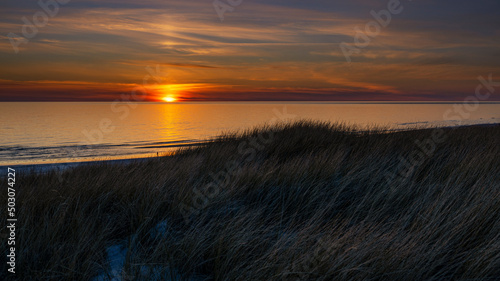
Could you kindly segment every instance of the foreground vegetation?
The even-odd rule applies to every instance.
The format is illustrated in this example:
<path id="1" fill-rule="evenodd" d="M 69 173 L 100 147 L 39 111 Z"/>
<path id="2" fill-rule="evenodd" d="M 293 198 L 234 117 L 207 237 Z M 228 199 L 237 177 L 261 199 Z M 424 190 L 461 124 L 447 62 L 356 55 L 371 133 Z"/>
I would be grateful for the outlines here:
<path id="1" fill-rule="evenodd" d="M 17 262 L 15 279 L 7 270 L 7 264 L 2 262 L 0 280 L 109 280 L 116 276 L 126 280 L 500 280 L 500 125 L 387 132 L 374 129 L 363 133 L 339 124 L 298 122 L 225 135 L 201 147 L 183 148 L 176 155 L 123 165 L 102 163 L 40 174 L 18 171 L 17 188 Z M 123 247 L 124 266 L 116 268 L 109 252 L 111 246 Z M 2 241 L 2 256 L 7 256 L 7 244 Z M 6 226 L 6 212 L 1 211 L 1 221 Z M 7 203 L 7 192 L 1 192 L 0 199 Z M 1 179 L 1 186 L 7 187 L 6 179 Z"/>

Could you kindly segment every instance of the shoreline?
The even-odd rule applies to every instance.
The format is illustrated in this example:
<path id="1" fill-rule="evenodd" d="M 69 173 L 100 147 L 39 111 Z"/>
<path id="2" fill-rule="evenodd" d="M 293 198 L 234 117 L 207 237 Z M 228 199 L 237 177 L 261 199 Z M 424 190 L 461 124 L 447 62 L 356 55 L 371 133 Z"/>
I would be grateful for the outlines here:
<path id="1" fill-rule="evenodd" d="M 53 170 L 61 170 L 88 165 L 93 165 L 101 163 L 116 164 L 128 164 L 136 162 L 142 162 L 156 158 L 163 157 L 166 156 L 151 156 L 153 157 L 131 158 L 121 159 L 99 160 L 86 161 L 72 162 L 52 163 L 42 164 L 30 164 L 8 165 L 4 165 L 0 166 L 0 169 L 4 169 L 11 168 L 17 170 L 22 170 L 33 171 L 41 173 L 46 172 Z"/>
<path id="2" fill-rule="evenodd" d="M 210 142 L 208 141 L 197 141 L 197 142 L 172 145 L 164 145 L 148 146 L 148 148 L 171 148 L 173 151 L 168 151 L 156 152 L 161 153 L 154 157 L 154 153 L 142 154 L 135 154 L 139 157 L 129 157 L 125 156 L 114 159 L 101 159 L 100 161 L 98 157 L 96 157 L 93 159 L 77 161 L 64 161 L 60 162 L 38 163 L 26 163 L 8 165 L 2 164 L 0 165 L 0 169 L 14 168 L 21 169 L 34 169 L 38 171 L 43 172 L 48 171 L 55 168 L 57 169 L 64 168 L 64 169 L 83 165 L 89 165 L 106 162 L 107 163 L 126 164 L 131 163 L 135 161 L 141 162 L 149 159 L 161 157 L 165 157 L 171 154 L 179 149 L 183 147 L 192 147 L 204 145 Z M 151 155 L 149 156 L 143 156 L 145 155 Z"/>

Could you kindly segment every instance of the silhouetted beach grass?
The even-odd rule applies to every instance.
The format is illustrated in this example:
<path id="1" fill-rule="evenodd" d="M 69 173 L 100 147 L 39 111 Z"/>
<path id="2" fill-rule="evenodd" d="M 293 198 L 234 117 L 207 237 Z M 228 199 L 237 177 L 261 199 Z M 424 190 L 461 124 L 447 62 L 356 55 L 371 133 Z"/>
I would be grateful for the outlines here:
<path id="1" fill-rule="evenodd" d="M 262 127 L 242 132 L 225 134 L 203 146 L 181 148 L 175 155 L 126 164 L 102 163 L 67 169 L 63 172 L 31 173 L 18 171 L 16 189 L 18 223 L 16 232 L 17 250 L 16 280 L 145 280 L 500 280 L 500 125 L 417 129 L 393 133 L 376 128 L 361 132 L 347 125 L 301 121 L 296 123 Z M 3 262 L 0 279 L 8 280 L 7 264 Z M 6 226 L 7 213 L 3 210 L 0 221 Z M 7 202 L 7 191 L 0 193 L 1 202 Z M 3 256 L 7 255 L 7 244 L 2 242 Z M 6 188 L 6 178 L 1 178 L 1 185 Z"/>

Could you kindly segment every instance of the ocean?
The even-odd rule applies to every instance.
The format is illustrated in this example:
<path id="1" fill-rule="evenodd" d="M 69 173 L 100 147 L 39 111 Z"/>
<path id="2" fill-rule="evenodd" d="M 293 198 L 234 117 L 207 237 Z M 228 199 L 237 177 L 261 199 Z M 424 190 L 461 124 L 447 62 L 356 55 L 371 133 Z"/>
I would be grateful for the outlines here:
<path id="1" fill-rule="evenodd" d="M 0 166 L 40 164 L 136 158 L 155 156 L 159 153 L 168 153 L 181 146 L 190 145 L 205 141 L 221 133 L 252 128 L 259 125 L 298 120 L 316 120 L 340 122 L 356 126 L 361 130 L 376 126 L 396 130 L 408 129 L 418 126 L 449 126 L 500 123 L 500 102 L 483 103 L 475 105 L 460 103 L 430 102 L 256 102 L 154 103 L 97 102 L 5 102 L 0 104 L 1 129 L 0 134 Z"/>

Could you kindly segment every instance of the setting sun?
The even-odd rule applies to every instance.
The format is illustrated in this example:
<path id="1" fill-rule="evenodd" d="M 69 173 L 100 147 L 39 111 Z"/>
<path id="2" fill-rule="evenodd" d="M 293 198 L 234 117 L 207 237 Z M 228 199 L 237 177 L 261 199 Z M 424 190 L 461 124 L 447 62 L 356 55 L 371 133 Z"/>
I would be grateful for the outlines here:
<path id="1" fill-rule="evenodd" d="M 173 97 L 169 96 L 165 96 L 164 98 L 163 96 L 163 100 L 166 102 L 175 102 L 177 99 Z"/>

